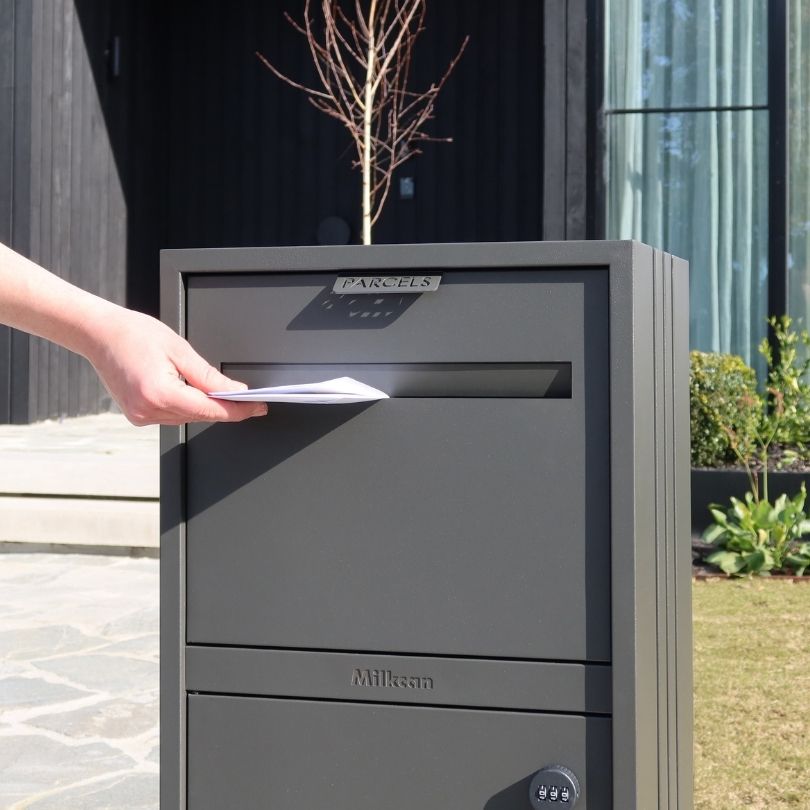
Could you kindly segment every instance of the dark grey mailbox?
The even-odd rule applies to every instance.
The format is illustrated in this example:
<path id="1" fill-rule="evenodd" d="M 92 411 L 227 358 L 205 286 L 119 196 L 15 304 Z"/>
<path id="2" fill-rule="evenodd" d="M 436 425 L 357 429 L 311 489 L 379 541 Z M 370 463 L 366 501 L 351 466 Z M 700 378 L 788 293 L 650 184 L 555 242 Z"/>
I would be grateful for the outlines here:
<path id="1" fill-rule="evenodd" d="M 390 393 L 382 402 L 331 406 L 271 405 L 270 416 L 238 424 L 164 429 L 162 440 L 162 670 L 161 807 L 165 810 L 520 810 L 573 807 L 583 810 L 688 810 L 691 806 L 691 673 L 688 436 L 688 284 L 686 263 L 636 242 L 539 243 L 165 251 L 162 256 L 163 317 L 213 363 L 254 387 L 351 376 Z"/>

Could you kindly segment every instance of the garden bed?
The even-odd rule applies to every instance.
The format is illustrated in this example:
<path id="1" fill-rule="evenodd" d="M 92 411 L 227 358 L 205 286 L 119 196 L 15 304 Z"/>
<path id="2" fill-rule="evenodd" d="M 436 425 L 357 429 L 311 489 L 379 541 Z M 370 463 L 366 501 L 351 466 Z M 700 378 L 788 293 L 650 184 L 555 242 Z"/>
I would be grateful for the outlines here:
<path id="1" fill-rule="evenodd" d="M 732 496 L 742 499 L 750 487 L 748 478 L 744 470 L 729 466 L 714 468 L 693 468 L 691 472 L 691 527 L 693 535 L 700 535 L 711 522 L 709 505 L 713 503 L 721 505 L 723 509 L 727 508 Z M 771 471 L 768 476 L 769 494 L 771 502 L 782 493 L 792 496 L 798 492 L 803 481 L 810 491 L 810 469 L 805 461 L 789 470 L 781 471 Z"/>
<path id="2" fill-rule="evenodd" d="M 693 580 L 699 582 L 714 581 L 720 579 L 735 579 L 740 580 L 739 576 L 735 578 L 730 577 L 720 570 L 710 566 L 702 565 L 693 567 Z M 802 576 L 798 576 L 791 574 L 783 574 L 776 572 L 772 572 L 768 578 L 780 581 L 786 581 L 806 583 L 810 583 L 810 576 L 806 575 Z M 760 576 L 756 579 L 762 579 Z"/>

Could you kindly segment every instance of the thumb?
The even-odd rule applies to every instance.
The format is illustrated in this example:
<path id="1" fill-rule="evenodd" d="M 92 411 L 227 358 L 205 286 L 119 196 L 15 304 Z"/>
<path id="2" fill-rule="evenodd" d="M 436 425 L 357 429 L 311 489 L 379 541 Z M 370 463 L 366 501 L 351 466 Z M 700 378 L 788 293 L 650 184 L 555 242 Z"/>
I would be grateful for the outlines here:
<path id="1" fill-rule="evenodd" d="M 224 375 L 211 365 L 195 351 L 190 345 L 186 343 L 184 350 L 177 359 L 176 364 L 177 371 L 183 376 L 188 384 L 206 393 L 217 391 L 243 390 L 247 388 L 246 384 L 231 379 Z"/>

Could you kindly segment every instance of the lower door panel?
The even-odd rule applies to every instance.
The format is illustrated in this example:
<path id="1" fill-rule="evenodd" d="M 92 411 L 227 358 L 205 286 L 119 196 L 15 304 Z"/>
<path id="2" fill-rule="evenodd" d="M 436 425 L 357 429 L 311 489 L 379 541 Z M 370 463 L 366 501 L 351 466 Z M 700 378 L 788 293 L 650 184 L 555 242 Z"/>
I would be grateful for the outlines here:
<path id="1" fill-rule="evenodd" d="M 530 810 L 529 783 L 535 771 L 548 764 L 563 764 L 577 775 L 584 791 L 575 809 L 606 810 L 611 807 L 611 755 L 609 718 L 523 712 L 343 702 L 201 695 L 188 696 L 188 810 L 306 810 Z"/>

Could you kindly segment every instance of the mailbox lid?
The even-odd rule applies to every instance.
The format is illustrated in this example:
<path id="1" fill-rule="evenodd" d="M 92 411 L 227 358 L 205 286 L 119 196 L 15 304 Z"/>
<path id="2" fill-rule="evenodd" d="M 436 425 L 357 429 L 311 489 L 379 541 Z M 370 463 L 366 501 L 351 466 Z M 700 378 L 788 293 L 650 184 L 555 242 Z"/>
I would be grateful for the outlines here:
<path id="1" fill-rule="evenodd" d="M 188 806 L 194 810 L 220 810 L 225 807 L 266 808 L 281 810 L 328 807 L 332 810 L 471 810 L 527 810 L 531 775 L 548 764 L 563 764 L 577 775 L 583 791 L 576 810 L 606 810 L 612 806 L 610 775 L 611 764 L 610 719 L 581 716 L 350 703 L 191 695 L 188 700 Z"/>
<path id="2" fill-rule="evenodd" d="M 189 426 L 187 446 L 187 640 L 192 643 L 583 661 L 610 661 L 609 428 L 607 282 L 606 271 L 528 271 L 446 273 L 439 291 L 418 296 L 390 323 L 378 329 L 345 325 L 349 315 L 310 320 L 313 295 L 320 313 L 330 298 L 334 275 L 272 277 L 240 277 L 232 288 L 226 276 L 199 280 L 188 289 L 188 329 L 191 341 L 221 366 L 264 363 L 274 369 L 325 363 L 384 364 L 388 374 L 397 362 L 412 373 L 413 364 L 486 363 L 488 374 L 496 365 L 558 363 L 570 369 L 570 397 L 490 397 L 451 397 L 411 395 L 362 406 L 272 406 L 269 417 L 236 425 Z"/>

